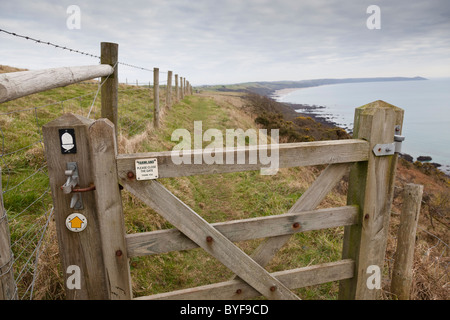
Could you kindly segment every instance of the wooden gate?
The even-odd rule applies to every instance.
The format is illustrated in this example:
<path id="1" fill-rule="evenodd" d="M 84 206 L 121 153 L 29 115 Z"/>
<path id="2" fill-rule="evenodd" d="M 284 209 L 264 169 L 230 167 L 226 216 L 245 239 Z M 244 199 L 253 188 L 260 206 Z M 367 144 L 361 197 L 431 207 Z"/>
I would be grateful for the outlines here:
<path id="1" fill-rule="evenodd" d="M 373 268 L 383 269 L 397 155 L 382 149 L 394 142 L 394 133 L 400 134 L 403 118 L 403 110 L 382 101 L 376 101 L 356 109 L 353 139 L 348 140 L 279 144 L 279 168 L 328 164 L 317 179 L 286 214 L 210 224 L 164 187 L 158 180 L 163 178 L 218 173 L 258 170 L 265 167 L 262 163 L 250 164 L 193 164 L 173 164 L 170 151 L 135 154 L 117 154 L 116 138 L 113 124 L 105 119 L 94 121 L 68 113 L 44 126 L 43 130 L 61 259 L 66 281 L 68 299 L 132 299 L 131 282 L 128 260 L 132 257 L 201 247 L 235 273 L 235 279 L 220 283 L 143 297 L 138 299 L 242 299 L 262 295 L 269 299 L 300 299 L 290 289 L 333 281 L 340 281 L 339 299 L 376 299 L 380 290 L 367 282 Z M 309 267 L 270 273 L 264 267 L 294 233 L 345 225 L 342 260 Z M 176 229 L 126 235 L 119 184 L 135 195 L 171 223 Z M 349 169 L 350 173 L 347 207 L 315 210 L 319 204 Z M 157 159 L 158 179 L 140 181 L 136 177 L 136 160 Z M 234 242 L 259 238 L 266 238 L 251 256 L 244 253 Z M 82 232 L 67 227 L 68 217 L 73 213 L 81 214 L 87 224 Z M 61 136 L 65 132 L 72 134 L 76 152 L 63 152 Z M 215 151 L 225 159 L 243 151 L 236 149 Z M 192 158 L 205 150 L 193 150 L 183 154 Z M 245 150 L 247 160 L 250 151 L 248 146 Z M 268 146 L 257 146 L 258 151 Z M 380 151 L 387 155 L 377 156 Z"/>

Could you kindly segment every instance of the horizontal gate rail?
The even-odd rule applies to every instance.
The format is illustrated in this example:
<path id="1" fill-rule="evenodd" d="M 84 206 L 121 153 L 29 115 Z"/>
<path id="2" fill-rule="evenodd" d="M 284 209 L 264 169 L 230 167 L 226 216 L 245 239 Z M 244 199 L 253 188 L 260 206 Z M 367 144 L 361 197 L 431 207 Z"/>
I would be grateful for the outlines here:
<path id="1" fill-rule="evenodd" d="M 190 150 L 186 150 L 179 154 L 191 159 L 190 164 L 183 163 L 179 164 L 174 163 L 172 159 L 173 151 L 154 152 L 130 154 L 121 154 L 117 155 L 117 165 L 120 178 L 125 179 L 129 176 L 130 172 L 135 176 L 135 161 L 140 159 L 151 158 L 156 158 L 158 165 L 158 174 L 159 178 L 178 177 L 205 174 L 227 173 L 257 170 L 268 167 L 268 164 L 261 164 L 259 157 L 256 164 L 249 164 L 247 160 L 245 164 L 225 163 L 228 158 L 237 159 L 238 154 L 244 152 L 245 154 L 245 159 L 249 159 L 249 153 L 253 150 L 258 152 L 262 151 L 266 152 L 271 149 L 271 145 L 254 146 L 233 148 L 215 149 L 215 159 L 218 154 L 222 154 L 223 164 L 208 164 L 203 162 L 200 164 L 194 164 L 194 156 L 201 154 L 203 160 L 203 154 L 211 155 L 211 151 L 206 149 Z M 367 161 L 369 156 L 369 144 L 366 140 L 352 139 L 346 140 L 336 140 L 298 143 L 288 143 L 276 145 L 279 151 L 279 168 L 283 168 L 354 162 Z"/>
<path id="2" fill-rule="evenodd" d="M 308 231 L 344 226 L 352 225 L 357 223 L 357 218 L 358 208 L 354 206 L 345 206 L 343 207 L 322 209 L 297 213 L 292 213 L 231 221 L 210 224 L 231 241 L 234 242 L 291 234 Z M 186 250 L 197 248 L 199 246 L 187 237 L 177 229 L 168 229 L 156 231 L 126 235 L 128 257 L 132 257 L 165 253 L 173 251 Z"/>
<path id="3" fill-rule="evenodd" d="M 285 285 L 290 289 L 296 289 L 308 286 L 316 285 L 334 281 L 349 279 L 354 276 L 355 262 L 350 259 L 346 259 L 335 262 L 325 263 L 301 268 L 282 271 L 271 273 L 271 275 Z M 191 288 L 153 295 L 135 298 L 135 300 L 233 300 L 254 298 L 260 296 L 260 293 L 247 284 L 237 280 L 231 280 L 224 282 Z"/>

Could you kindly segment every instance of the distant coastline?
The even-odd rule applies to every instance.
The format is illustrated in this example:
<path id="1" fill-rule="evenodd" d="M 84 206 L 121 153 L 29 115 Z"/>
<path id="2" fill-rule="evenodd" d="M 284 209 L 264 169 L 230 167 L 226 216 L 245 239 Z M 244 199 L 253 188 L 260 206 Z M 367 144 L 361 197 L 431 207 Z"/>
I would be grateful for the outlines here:
<path id="1" fill-rule="evenodd" d="M 219 91 L 250 92 L 258 94 L 272 98 L 276 95 L 280 95 L 280 90 L 290 90 L 288 91 L 283 91 L 283 94 L 299 89 L 334 84 L 348 83 L 371 82 L 400 81 L 418 81 L 429 80 L 423 77 L 418 76 L 414 77 L 383 77 L 361 78 L 347 78 L 335 79 L 329 78 L 294 81 L 274 81 L 252 82 L 232 84 L 222 85 L 207 85 L 196 87 L 196 89 L 200 89 Z"/>
<path id="2" fill-rule="evenodd" d="M 297 82 L 296 86 L 277 89 L 269 93 L 269 97 L 270 97 L 276 100 L 278 98 L 287 95 L 292 92 L 305 88 L 317 87 L 318 86 L 336 84 L 351 83 L 374 82 L 399 81 L 416 81 L 429 80 L 426 78 L 417 76 L 418 77 L 387 77 L 365 78 L 355 78 L 333 79 L 328 79 L 306 80 Z M 281 84 L 285 82 L 280 82 Z"/>

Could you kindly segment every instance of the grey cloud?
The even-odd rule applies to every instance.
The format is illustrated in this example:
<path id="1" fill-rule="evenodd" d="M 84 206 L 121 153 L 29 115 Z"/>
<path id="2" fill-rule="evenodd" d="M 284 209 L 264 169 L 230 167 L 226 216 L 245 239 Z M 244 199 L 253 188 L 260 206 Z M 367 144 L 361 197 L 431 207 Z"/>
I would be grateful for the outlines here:
<path id="1" fill-rule="evenodd" d="M 17 0 L 5 2 L 0 5 L 0 26 L 18 33 L 33 35 L 86 50 L 98 51 L 100 41 L 119 42 L 121 59 L 131 63 L 148 67 L 158 66 L 190 73 L 194 83 L 222 83 L 252 80 L 273 80 L 314 78 L 326 74 L 330 76 L 352 76 L 370 70 L 374 76 L 394 71 L 402 75 L 406 73 L 420 61 L 426 60 L 430 70 L 439 70 L 435 65 L 447 62 L 450 48 L 450 3 L 446 0 L 422 1 L 376 1 L 381 9 L 382 30 L 368 30 L 365 25 L 367 17 L 366 8 L 372 4 L 372 0 L 354 1 L 323 0 L 307 1 L 283 0 L 233 0 L 213 1 L 209 0 L 127 1 L 76 1 L 82 11 L 82 30 L 70 31 L 65 28 L 65 9 L 72 1 L 45 1 L 33 2 Z M 40 51 L 35 45 L 15 42 L 15 49 L 30 52 L 29 47 L 35 48 L 37 56 Z M 120 72 L 123 76 L 149 77 L 123 67 Z M 7 50 L 0 49 L 3 58 L 14 62 L 14 55 Z M 0 34 L 0 41 L 6 43 L 14 40 Z M 78 59 L 72 55 L 67 60 L 69 64 Z M 399 66 L 395 68 L 395 61 L 400 61 Z M 421 70 L 427 70 L 426 66 L 421 66 Z M 378 70 L 372 67 L 378 63 Z M 49 65 L 57 61 L 48 61 Z"/>

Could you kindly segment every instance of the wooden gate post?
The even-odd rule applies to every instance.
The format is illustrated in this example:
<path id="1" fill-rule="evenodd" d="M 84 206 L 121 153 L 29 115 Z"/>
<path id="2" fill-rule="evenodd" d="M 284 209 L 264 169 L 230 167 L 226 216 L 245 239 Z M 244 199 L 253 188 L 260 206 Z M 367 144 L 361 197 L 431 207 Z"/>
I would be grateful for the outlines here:
<path id="1" fill-rule="evenodd" d="M 113 124 L 107 120 L 93 121 L 77 115 L 67 114 L 43 126 L 43 135 L 53 201 L 59 248 L 65 282 L 67 299 L 105 300 L 112 299 L 129 299 L 131 295 L 129 280 L 126 275 L 128 270 L 126 249 L 124 242 L 123 217 L 121 217 L 121 199 L 118 195 L 119 189 L 114 159 L 115 155 L 115 137 Z M 70 171 L 70 163 L 76 163 L 77 175 Z M 74 189 L 84 192 L 70 191 Z M 78 200 L 81 195 L 81 204 Z M 121 218 L 123 223 L 117 221 Z M 69 184 L 73 181 L 74 185 Z"/>
<path id="2" fill-rule="evenodd" d="M 343 259 L 355 259 L 355 276 L 351 279 L 340 281 L 339 299 L 375 299 L 380 297 L 380 288 L 384 262 L 391 206 L 393 194 L 397 155 L 376 156 L 372 150 L 377 144 L 385 144 L 394 142 L 394 133 L 400 134 L 403 121 L 404 110 L 379 100 L 356 109 L 354 125 L 353 138 L 368 140 L 370 144 L 368 161 L 356 163 L 350 173 L 348 196 L 347 203 L 351 205 L 359 205 L 359 223 L 345 228 L 343 250 Z M 395 132 L 397 124 L 401 128 Z"/>
<path id="3" fill-rule="evenodd" d="M 114 126 L 108 119 L 99 119 L 89 127 L 89 133 L 91 157 L 91 162 L 93 174 L 93 182 L 96 188 L 94 193 L 98 215 L 102 247 L 102 252 L 105 265 L 105 272 L 107 277 L 109 293 L 109 299 L 118 300 L 128 300 L 132 298 L 131 278 L 125 237 L 126 231 L 125 227 L 121 195 L 117 171 L 116 156 L 118 152 Z"/>

